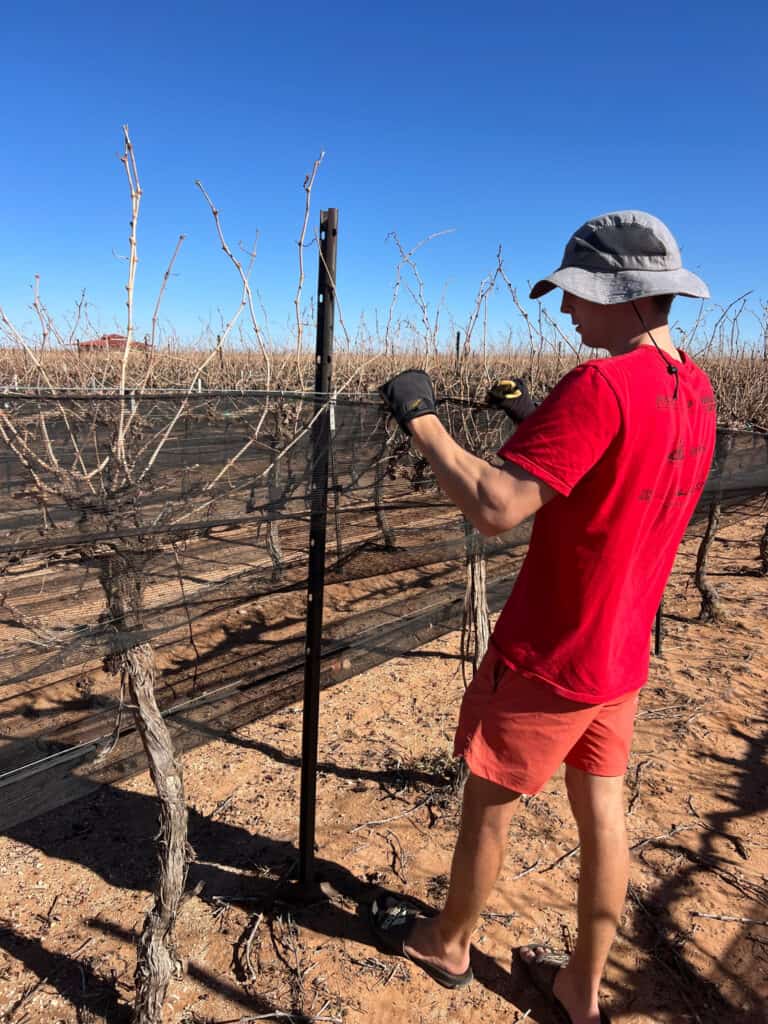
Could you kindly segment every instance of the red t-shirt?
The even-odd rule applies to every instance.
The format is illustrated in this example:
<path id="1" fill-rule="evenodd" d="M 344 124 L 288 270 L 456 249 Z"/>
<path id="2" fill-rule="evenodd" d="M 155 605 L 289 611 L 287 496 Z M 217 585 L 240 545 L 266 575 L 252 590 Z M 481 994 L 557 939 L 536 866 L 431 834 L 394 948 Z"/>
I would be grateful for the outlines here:
<path id="1" fill-rule="evenodd" d="M 652 623 L 672 567 L 677 548 L 703 488 L 712 460 L 716 428 L 715 402 L 708 376 L 683 352 L 678 364 L 678 394 L 674 397 L 675 379 L 654 346 L 642 346 L 624 355 L 587 362 L 567 374 L 534 413 L 524 421 L 498 453 L 552 487 L 558 494 L 536 514 L 528 553 L 513 590 L 494 629 L 493 644 L 510 667 L 549 683 L 559 694 L 578 702 L 603 703 L 638 689 L 647 681 Z"/>

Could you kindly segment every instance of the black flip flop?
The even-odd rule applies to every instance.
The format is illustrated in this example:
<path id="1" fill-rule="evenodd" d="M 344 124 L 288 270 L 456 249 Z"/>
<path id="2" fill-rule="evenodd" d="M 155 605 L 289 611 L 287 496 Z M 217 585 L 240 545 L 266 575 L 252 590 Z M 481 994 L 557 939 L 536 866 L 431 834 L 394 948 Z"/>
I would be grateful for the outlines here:
<path id="1" fill-rule="evenodd" d="M 409 954 L 405 947 L 416 920 L 419 915 L 417 909 L 390 896 L 374 900 L 370 908 L 370 921 L 372 929 L 384 948 L 393 953 L 401 955 L 420 968 L 431 978 L 445 988 L 456 989 L 465 987 L 471 983 L 474 977 L 471 966 L 461 974 L 454 973 Z"/>
<path id="2" fill-rule="evenodd" d="M 518 960 L 522 964 L 534 986 L 550 1001 L 560 1017 L 563 1024 L 572 1024 L 572 1020 L 567 1010 L 554 993 L 553 988 L 554 981 L 558 971 L 568 963 L 569 957 L 568 953 L 555 950 L 543 943 L 534 943 L 518 948 L 516 952 Z M 536 959 L 528 960 L 522 955 L 526 950 L 534 952 L 539 949 L 544 950 L 544 955 Z M 600 1024 L 611 1024 L 611 1017 L 600 1007 Z"/>

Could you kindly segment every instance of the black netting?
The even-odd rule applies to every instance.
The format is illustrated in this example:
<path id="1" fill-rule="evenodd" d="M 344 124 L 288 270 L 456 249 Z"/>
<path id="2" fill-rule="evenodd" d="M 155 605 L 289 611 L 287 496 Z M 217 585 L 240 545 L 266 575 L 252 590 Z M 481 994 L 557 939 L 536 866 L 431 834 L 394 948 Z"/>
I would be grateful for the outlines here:
<path id="1" fill-rule="evenodd" d="M 338 682 L 460 625 L 465 587 L 466 532 L 461 515 L 437 490 L 428 468 L 399 432 L 389 430 L 381 405 L 374 396 L 204 392 L 183 398 L 171 393 L 120 398 L 98 394 L 2 396 L 0 459 L 0 602 L 0 784 L 7 823 L 29 813 L 30 801 L 41 808 L 80 792 L 85 779 L 107 781 L 141 766 L 139 743 L 127 718 L 118 748 L 97 766 L 92 762 L 113 729 L 120 695 L 119 678 L 111 674 L 110 655 L 144 639 L 154 642 L 160 671 L 156 693 L 181 748 L 200 743 L 298 698 L 303 677 L 313 422 L 330 413 L 326 605 L 322 677 L 324 685 Z M 768 491 L 768 437 L 727 431 L 719 436 L 717 459 L 697 511 L 704 515 L 713 501 L 743 504 Z M 509 428 L 504 416 L 453 400 L 442 405 L 440 413 L 459 443 L 487 457 L 501 445 Z M 497 609 L 508 595 L 529 538 L 525 525 L 487 544 L 489 605 Z M 130 613 L 116 612 L 115 573 Z"/>

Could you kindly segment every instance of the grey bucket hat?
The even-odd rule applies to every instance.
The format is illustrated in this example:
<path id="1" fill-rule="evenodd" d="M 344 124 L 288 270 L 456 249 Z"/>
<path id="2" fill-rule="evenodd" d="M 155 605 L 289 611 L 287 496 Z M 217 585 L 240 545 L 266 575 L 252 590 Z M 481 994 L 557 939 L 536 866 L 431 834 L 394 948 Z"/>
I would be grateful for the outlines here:
<path id="1" fill-rule="evenodd" d="M 683 268 L 679 248 L 673 235 L 661 220 L 643 211 L 630 210 L 607 213 L 586 222 L 569 239 L 559 268 L 535 284 L 530 293 L 530 299 L 537 299 L 557 287 L 576 296 L 600 304 L 617 304 L 649 296 L 671 294 L 707 299 L 710 294 L 707 286 L 698 276 Z"/>

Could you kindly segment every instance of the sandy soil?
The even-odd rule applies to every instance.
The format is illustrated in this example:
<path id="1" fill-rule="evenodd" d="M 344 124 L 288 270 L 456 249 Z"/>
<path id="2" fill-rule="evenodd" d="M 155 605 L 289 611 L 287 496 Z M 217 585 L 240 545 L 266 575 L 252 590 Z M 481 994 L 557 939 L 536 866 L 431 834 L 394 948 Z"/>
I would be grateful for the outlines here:
<path id="1" fill-rule="evenodd" d="M 580 862 L 561 775 L 522 808 L 513 823 L 501 881 L 476 936 L 474 985 L 458 995 L 442 990 L 411 965 L 383 954 L 371 939 L 365 904 L 381 886 L 437 906 L 445 890 L 460 804 L 449 783 L 451 741 L 463 685 L 454 634 L 322 694 L 317 834 L 321 890 L 301 895 L 287 880 L 297 855 L 301 709 L 290 707 L 184 756 L 191 836 L 197 855 L 189 880 L 205 887 L 185 905 L 177 933 L 186 972 L 171 988 L 165 1020 L 178 1023 L 231 1022 L 292 1011 L 296 1020 L 402 1022 L 552 1020 L 546 1005 L 510 961 L 513 947 L 534 937 L 560 943 L 575 926 L 574 902 Z M 629 827 L 633 851 L 631 888 L 604 985 L 605 1004 L 620 1024 L 687 1022 L 741 1024 L 768 1021 L 768 716 L 766 712 L 768 580 L 753 576 L 761 519 L 730 516 L 714 548 L 713 567 L 728 617 L 720 626 L 694 622 L 699 600 L 690 580 L 695 544 L 688 540 L 678 560 L 668 596 L 664 655 L 655 659 L 642 702 L 628 779 Z M 134 959 L 133 939 L 149 903 L 155 811 L 149 779 L 143 775 L 13 829 L 0 842 L 0 1022 L 18 1024 L 128 1020 Z"/>

